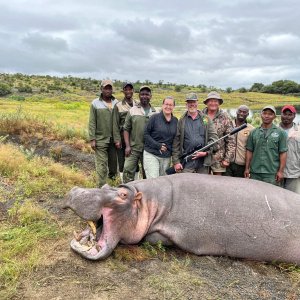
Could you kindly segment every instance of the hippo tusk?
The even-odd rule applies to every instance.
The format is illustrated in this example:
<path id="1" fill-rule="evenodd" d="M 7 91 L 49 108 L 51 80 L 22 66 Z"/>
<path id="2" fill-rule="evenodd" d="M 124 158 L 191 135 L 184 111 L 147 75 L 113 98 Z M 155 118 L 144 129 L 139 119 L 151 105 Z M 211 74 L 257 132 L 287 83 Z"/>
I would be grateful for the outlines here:
<path id="1" fill-rule="evenodd" d="M 92 231 L 94 235 L 95 236 L 96 236 L 96 232 L 97 230 L 95 225 L 93 221 L 87 221 L 88 225 L 90 226 Z"/>

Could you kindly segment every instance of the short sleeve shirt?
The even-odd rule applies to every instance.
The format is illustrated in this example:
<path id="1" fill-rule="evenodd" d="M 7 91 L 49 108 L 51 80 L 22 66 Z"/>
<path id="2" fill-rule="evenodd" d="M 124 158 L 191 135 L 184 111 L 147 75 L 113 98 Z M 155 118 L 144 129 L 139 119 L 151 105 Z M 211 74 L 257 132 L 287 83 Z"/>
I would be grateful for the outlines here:
<path id="1" fill-rule="evenodd" d="M 280 153 L 287 152 L 287 136 L 285 132 L 281 129 L 277 127 L 273 124 L 266 134 L 265 133 L 262 127 L 257 128 L 251 131 L 250 135 L 247 141 L 246 149 L 254 153 L 253 154 L 250 166 L 250 173 L 276 174 L 279 168 L 280 162 Z"/>

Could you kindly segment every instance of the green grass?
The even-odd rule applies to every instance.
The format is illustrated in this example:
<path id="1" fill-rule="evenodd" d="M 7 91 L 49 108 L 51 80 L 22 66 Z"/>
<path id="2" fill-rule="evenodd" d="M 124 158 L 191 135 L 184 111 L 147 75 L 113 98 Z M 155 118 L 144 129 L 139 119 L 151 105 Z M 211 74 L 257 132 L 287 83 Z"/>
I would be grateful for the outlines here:
<path id="1" fill-rule="evenodd" d="M 57 202 L 58 206 L 65 193 L 71 189 L 75 185 L 88 187 L 95 186 L 95 178 L 87 175 L 81 172 L 54 162 L 51 159 L 32 156 L 29 157 L 17 147 L 7 144 L 6 145 L 0 144 L 0 202 L 13 204 L 8 212 L 8 217 L 4 220 L 0 222 L 0 299 L 8 299 L 14 295 L 18 286 L 19 278 L 33 271 L 35 267 L 39 265 L 41 261 L 45 261 L 50 253 L 55 242 L 64 237 L 65 234 L 55 216 L 52 215 L 45 209 L 38 204 L 42 198 L 44 203 L 50 202 Z"/>
<path id="2" fill-rule="evenodd" d="M 50 247 L 45 246 L 56 240 L 64 234 L 57 223 L 52 219 L 48 212 L 29 201 L 22 204 L 16 204 L 10 212 L 10 216 L 9 221 L 1 222 L 0 233 L 0 299 L 7 299 L 14 295 L 18 286 L 20 276 L 31 273 L 41 260 L 46 257 Z"/>

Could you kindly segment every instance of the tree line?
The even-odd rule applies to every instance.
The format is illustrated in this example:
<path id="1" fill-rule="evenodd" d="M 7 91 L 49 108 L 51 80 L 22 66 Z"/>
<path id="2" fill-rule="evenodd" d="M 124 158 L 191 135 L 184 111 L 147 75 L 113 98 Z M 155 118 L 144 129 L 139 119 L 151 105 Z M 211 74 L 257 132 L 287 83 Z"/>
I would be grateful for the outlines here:
<path id="1" fill-rule="evenodd" d="M 99 92 L 99 80 L 88 78 L 81 78 L 70 76 L 61 77 L 46 75 L 27 75 L 19 73 L 11 74 L 2 73 L 0 76 L 0 96 L 4 96 L 13 93 L 51 93 L 55 92 L 68 93 L 72 93 L 79 90 L 95 93 Z M 263 83 L 254 83 L 249 89 L 242 87 L 235 90 L 230 87 L 223 89 L 212 86 L 207 86 L 203 84 L 196 85 L 178 84 L 167 82 L 160 80 L 156 83 L 149 80 L 142 81 L 138 80 L 132 84 L 134 84 L 136 90 L 138 91 L 140 86 L 145 85 L 150 85 L 154 88 L 169 90 L 173 90 L 176 92 L 180 92 L 185 89 L 189 89 L 194 88 L 203 93 L 213 90 L 229 93 L 236 91 L 241 93 L 250 92 L 255 92 L 275 94 L 291 94 L 296 96 L 300 96 L 300 84 L 291 80 L 283 80 L 275 81 L 268 85 L 264 85 Z M 122 89 L 123 80 L 114 80 L 114 85 L 116 89 Z"/>

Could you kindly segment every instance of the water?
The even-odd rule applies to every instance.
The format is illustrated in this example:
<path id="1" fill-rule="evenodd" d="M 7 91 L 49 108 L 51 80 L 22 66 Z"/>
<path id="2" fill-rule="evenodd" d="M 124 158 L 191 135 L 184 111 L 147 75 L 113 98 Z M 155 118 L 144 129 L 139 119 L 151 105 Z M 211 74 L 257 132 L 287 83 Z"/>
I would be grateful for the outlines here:
<path id="1" fill-rule="evenodd" d="M 176 106 L 174 111 L 177 116 L 179 116 L 186 110 L 186 106 L 180 105 L 181 106 Z M 300 105 L 294 105 L 297 111 L 296 118 L 295 116 L 294 122 L 299 125 L 300 125 Z M 236 108 L 224 108 L 220 107 L 225 111 L 227 112 L 234 118 L 236 115 L 237 106 Z M 260 114 L 261 110 L 251 110 L 250 108 L 249 113 L 249 117 L 252 118 L 254 114 Z M 280 115 L 282 106 L 280 107 L 275 107 L 276 109 L 277 115 L 277 119 L 281 120 L 280 119 Z M 179 114 L 176 114 L 177 113 Z"/>

